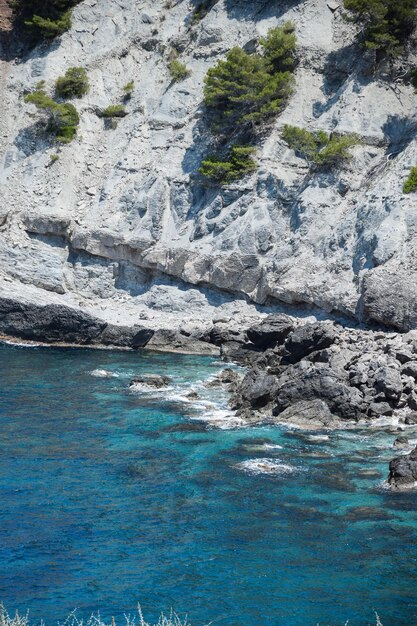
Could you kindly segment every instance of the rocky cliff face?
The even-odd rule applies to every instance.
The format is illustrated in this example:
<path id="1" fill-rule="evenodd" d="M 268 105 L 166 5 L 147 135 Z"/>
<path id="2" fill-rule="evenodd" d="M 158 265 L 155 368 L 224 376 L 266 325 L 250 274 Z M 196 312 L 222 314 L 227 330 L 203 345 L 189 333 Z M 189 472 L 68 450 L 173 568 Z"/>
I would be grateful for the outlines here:
<path id="1" fill-rule="evenodd" d="M 244 305 L 245 298 L 258 305 L 325 315 L 340 315 L 363 322 L 378 322 L 403 330 L 417 328 L 416 196 L 402 194 L 402 185 L 410 167 L 417 163 L 417 97 L 413 88 L 399 79 L 401 68 L 380 67 L 374 75 L 371 60 L 355 45 L 355 27 L 344 20 L 337 1 L 220 0 L 201 21 L 191 25 L 192 1 L 85 0 L 74 11 L 72 29 L 48 48 L 38 47 L 24 60 L 2 61 L 0 92 L 2 114 L 0 120 L 0 296 L 24 304 L 66 305 L 127 326 L 144 319 L 170 327 L 179 317 L 182 324 L 214 317 L 220 305 L 232 319 L 239 313 L 255 317 L 255 307 Z M 298 42 L 297 88 L 287 107 L 259 146 L 255 174 L 225 189 L 203 186 L 195 175 L 211 141 L 202 104 L 202 89 L 205 72 L 234 45 L 249 46 L 269 28 L 289 19 L 295 23 Z M 60 150 L 58 161 L 50 162 L 55 149 L 37 130 L 35 108 L 23 102 L 23 94 L 45 79 L 47 88 L 72 65 L 86 67 L 91 85 L 90 93 L 76 103 L 82 117 L 78 138 Z M 315 130 L 355 132 L 363 139 L 351 162 L 341 170 L 313 175 L 281 139 L 280 129 L 287 123 Z M 125 83 L 134 80 L 135 90 L 116 129 L 108 129 L 96 112 L 120 100 Z M 175 47 L 192 74 L 182 82 L 172 83 L 167 67 L 170 48 Z M 403 70 L 417 62 L 417 50 L 412 41 L 403 61 Z"/>

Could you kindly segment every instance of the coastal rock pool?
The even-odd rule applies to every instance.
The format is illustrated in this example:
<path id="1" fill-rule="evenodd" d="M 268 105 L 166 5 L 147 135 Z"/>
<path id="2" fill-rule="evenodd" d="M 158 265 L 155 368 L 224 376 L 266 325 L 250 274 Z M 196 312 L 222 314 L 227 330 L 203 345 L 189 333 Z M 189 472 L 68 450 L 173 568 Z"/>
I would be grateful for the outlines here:
<path id="1" fill-rule="evenodd" d="M 213 358 L 184 355 L 78 349 L 30 348 L 1 345 L 0 350 L 0 599 L 10 612 L 30 610 L 32 621 L 61 622 L 74 607 L 82 618 L 99 609 L 104 619 L 134 612 L 139 601 L 150 620 L 162 610 L 187 614 L 193 626 L 210 623 L 238 626 L 314 626 L 318 624 L 362 626 L 375 623 L 375 609 L 385 626 L 417 625 L 417 493 L 393 493 L 383 488 L 389 460 L 400 453 L 391 448 L 396 435 L 386 432 L 358 431 L 311 433 L 277 427 L 236 428 L 227 411 L 227 398 L 223 390 L 206 388 L 203 383 L 223 367 Z M 172 382 L 165 389 L 128 391 L 131 377 L 145 373 L 168 375 Z M 193 389 L 200 397 L 186 398 Z"/>

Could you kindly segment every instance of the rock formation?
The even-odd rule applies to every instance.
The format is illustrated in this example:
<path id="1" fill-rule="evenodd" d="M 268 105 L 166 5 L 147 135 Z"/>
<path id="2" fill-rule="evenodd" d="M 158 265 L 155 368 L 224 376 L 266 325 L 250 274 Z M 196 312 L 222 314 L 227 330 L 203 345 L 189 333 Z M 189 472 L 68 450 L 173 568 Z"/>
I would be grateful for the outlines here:
<path id="1" fill-rule="evenodd" d="M 343 19 L 339 1 L 218 0 L 202 19 L 192 21 L 193 4 L 184 0 L 170 2 L 103 0 L 84 0 L 73 11 L 73 27 L 52 45 L 42 45 L 14 60 L 2 54 L 0 81 L 0 260 L 1 332 L 41 339 L 79 341 L 163 346 L 170 342 L 181 350 L 212 330 L 214 317 L 229 319 L 237 332 L 254 324 L 266 312 L 281 310 L 298 316 L 327 317 L 382 324 L 405 332 L 417 327 L 416 215 L 414 194 L 404 195 L 401 188 L 409 168 L 417 163 L 416 123 L 417 99 L 414 88 L 400 77 L 417 61 L 413 39 L 401 61 L 403 67 L 381 63 L 375 71 L 372 53 L 364 54 L 355 41 L 356 27 Z M 250 47 L 271 27 L 288 20 L 294 21 L 298 41 L 296 89 L 287 107 L 259 143 L 255 173 L 225 188 L 204 185 L 195 173 L 212 140 L 202 101 L 203 76 L 234 45 Z M 82 119 L 77 139 L 58 150 L 39 131 L 33 106 L 24 103 L 24 95 L 44 79 L 47 90 L 72 65 L 86 68 L 91 91 L 76 103 Z M 355 132 L 362 138 L 350 163 L 341 169 L 315 173 L 282 141 L 281 130 L 284 124 L 335 132 Z M 295 376 L 304 376 L 313 390 L 327 362 L 312 363 L 308 351 L 327 350 L 317 336 L 309 348 L 297 335 L 286 345 Z M 376 367 L 372 389 L 390 405 L 402 401 L 399 378 L 384 361 Z M 109 128 L 97 112 L 119 101 L 128 81 L 134 81 L 134 89 L 116 128 Z M 360 406 L 360 359 L 347 383 L 345 374 L 336 380 L 339 398 L 357 397 L 354 405 Z M 172 82 L 168 67 L 169 54 L 174 48 L 191 73 L 183 82 Z M 298 349 L 307 353 L 308 372 L 300 372 Z M 278 399 L 282 409 L 297 399 L 288 393 Z M 282 341 L 288 327 L 267 330 Z M 254 326 L 250 339 L 259 345 L 264 341 Z M 142 328 L 154 331 L 153 336 L 134 339 Z M 56 328 L 57 315 L 62 321 L 62 338 Z M 214 346 L 225 341 L 212 336 Z"/>

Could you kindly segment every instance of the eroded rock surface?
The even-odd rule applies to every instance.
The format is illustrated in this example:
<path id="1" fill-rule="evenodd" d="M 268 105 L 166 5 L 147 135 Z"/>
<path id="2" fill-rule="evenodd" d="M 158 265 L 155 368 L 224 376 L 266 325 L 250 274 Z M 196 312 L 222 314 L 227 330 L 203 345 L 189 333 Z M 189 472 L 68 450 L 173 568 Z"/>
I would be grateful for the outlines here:
<path id="1" fill-rule="evenodd" d="M 169 2 L 101 0 L 97 3 L 85 0 L 74 9 L 72 29 L 52 45 L 39 47 L 22 59 L 0 61 L 0 293 L 8 289 L 15 302 L 67 306 L 121 327 L 141 325 L 141 316 L 149 315 L 153 330 L 174 331 L 173 341 L 179 350 L 194 342 L 193 334 L 182 333 L 180 319 L 211 322 L 218 308 L 238 296 L 259 304 L 264 312 L 343 316 L 406 331 L 417 327 L 416 216 L 414 196 L 401 193 L 404 177 L 417 160 L 417 96 L 413 87 L 400 77 L 417 63 L 414 39 L 397 69 L 380 65 L 375 74 L 372 54 L 363 55 L 355 42 L 356 27 L 343 19 L 340 4 L 316 0 L 279 2 L 219 0 L 200 21 L 191 22 L 193 4 L 186 1 Z M 212 149 L 210 129 L 201 105 L 205 72 L 233 46 L 252 46 L 271 27 L 287 20 L 294 21 L 298 43 L 295 93 L 284 111 L 258 144 L 256 172 L 226 188 L 204 185 L 196 174 L 202 158 Z M 35 109 L 22 98 L 42 80 L 51 93 L 56 79 L 73 65 L 87 68 L 91 92 L 75 102 L 82 118 L 77 140 L 59 150 L 59 160 L 50 160 L 58 149 L 39 131 Z M 331 132 L 356 132 L 363 142 L 354 149 L 354 158 L 345 168 L 313 172 L 281 139 L 283 124 Z M 284 339 L 276 320 L 256 328 L 261 316 L 253 315 L 251 341 L 259 348 Z M 107 127 L 98 112 L 123 98 L 123 87 L 131 80 L 136 85 L 115 130 Z M 191 74 L 182 82 L 172 82 L 168 67 L 171 49 L 175 48 Z M 213 331 L 213 344 L 224 344 L 224 328 Z M 240 322 L 231 306 L 224 317 Z M 152 340 L 160 348 L 166 337 L 155 334 Z"/>
<path id="2" fill-rule="evenodd" d="M 307 428 L 316 427 L 336 428 L 345 425 L 364 424 L 390 417 L 408 425 L 415 423 L 417 381 L 411 374 L 417 348 L 414 330 L 407 334 L 387 333 L 349 328 L 327 322 L 301 324 L 297 326 L 282 343 L 263 351 L 248 349 L 243 344 L 235 353 L 235 357 L 245 362 L 249 360 L 252 364 L 232 397 L 231 404 L 238 414 L 250 423 L 259 422 L 290 422 Z M 410 355 L 410 359 L 405 366 L 402 362 L 404 354 Z"/>

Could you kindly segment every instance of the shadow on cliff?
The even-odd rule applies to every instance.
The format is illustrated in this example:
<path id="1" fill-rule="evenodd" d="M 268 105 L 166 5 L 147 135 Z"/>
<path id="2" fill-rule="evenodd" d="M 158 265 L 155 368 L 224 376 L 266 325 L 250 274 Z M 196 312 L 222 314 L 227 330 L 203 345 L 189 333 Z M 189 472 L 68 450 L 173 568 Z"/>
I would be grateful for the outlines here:
<path id="1" fill-rule="evenodd" d="M 16 147 L 21 152 L 27 157 L 44 150 L 50 146 L 50 142 L 47 137 L 45 131 L 45 126 L 42 121 L 38 121 L 31 125 L 31 126 L 20 129 L 13 142 Z"/>
<path id="2" fill-rule="evenodd" d="M 28 40 L 16 25 L 13 24 L 7 31 L 0 28 L 0 61 L 19 63 L 25 63 L 31 59 L 43 59 L 60 46 L 61 42 L 59 37 L 51 41 L 46 41 L 36 44 Z"/>
<path id="3" fill-rule="evenodd" d="M 248 0 L 225 0 L 224 5 L 229 17 L 242 21 L 246 20 L 251 21 L 257 21 L 272 18 L 279 18 L 295 6 L 301 4 L 303 0 L 253 0 L 249 3 Z"/>
<path id="4" fill-rule="evenodd" d="M 202 103 L 198 111 L 199 116 L 193 128 L 193 143 L 186 151 L 182 163 L 182 168 L 185 173 L 190 175 L 190 191 L 192 198 L 187 218 L 194 221 L 205 212 L 206 220 L 211 220 L 219 215 L 222 209 L 239 199 L 243 194 L 247 192 L 247 188 L 236 188 L 223 186 L 218 183 L 209 181 L 199 174 L 199 169 L 203 160 L 210 155 L 225 156 L 232 145 L 236 143 L 243 145 L 251 143 L 250 137 L 238 130 L 230 136 L 217 136 L 211 132 L 212 116 Z M 193 235 L 195 240 L 209 233 L 203 232 L 201 224 L 196 223 Z M 209 231 L 215 236 L 220 232 L 215 226 L 214 222 L 206 224 L 206 228 L 213 229 Z"/>
<path id="5" fill-rule="evenodd" d="M 365 54 L 356 41 L 328 54 L 323 67 L 323 80 L 322 93 L 329 98 L 324 102 L 314 102 L 312 107 L 314 116 L 317 118 L 331 109 L 334 104 L 336 104 L 343 92 L 348 81 L 354 83 L 352 87 L 353 91 L 359 92 L 362 88 L 374 80 L 373 67 L 371 56 Z"/>
<path id="6" fill-rule="evenodd" d="M 401 153 L 414 139 L 417 129 L 417 119 L 398 115 L 390 115 L 382 128 L 386 140 L 388 145 L 386 152 L 388 156 L 393 157 Z"/>

